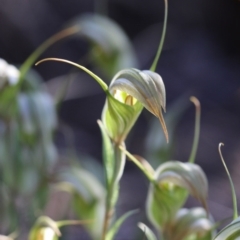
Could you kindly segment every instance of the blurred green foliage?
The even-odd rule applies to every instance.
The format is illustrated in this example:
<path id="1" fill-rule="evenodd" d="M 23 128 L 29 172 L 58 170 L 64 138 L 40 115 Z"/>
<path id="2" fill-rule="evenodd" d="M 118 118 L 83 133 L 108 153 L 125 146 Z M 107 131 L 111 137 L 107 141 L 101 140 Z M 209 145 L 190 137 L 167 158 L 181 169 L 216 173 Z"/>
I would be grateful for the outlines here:
<path id="1" fill-rule="evenodd" d="M 195 135 L 189 162 L 169 161 L 173 145 L 173 141 L 166 145 L 163 135 L 167 141 L 174 138 L 174 131 L 181 116 L 188 105 L 185 100 L 178 100 L 171 108 L 166 118 L 168 132 L 162 113 L 165 109 L 166 101 L 165 87 L 160 75 L 154 72 L 160 55 L 165 37 L 167 18 L 167 0 L 165 0 L 165 13 L 163 33 L 155 59 L 150 71 L 136 69 L 137 63 L 132 45 L 122 29 L 114 22 L 106 17 L 95 14 L 87 14 L 75 19 L 69 23 L 65 29 L 54 35 L 37 48 L 22 65 L 20 70 L 0 58 L 0 231 L 6 234 L 12 232 L 9 236 L 0 235 L 0 239 L 21 239 L 28 234 L 28 240 L 58 240 L 61 236 L 60 228 L 68 225 L 83 224 L 91 238 L 97 240 L 113 240 L 125 220 L 137 211 L 130 211 L 118 217 L 115 210 L 120 191 L 120 181 L 124 171 L 126 156 L 144 173 L 150 184 L 147 198 L 146 213 L 157 234 L 149 227 L 143 223 L 138 224 L 146 239 L 155 240 L 159 237 L 163 240 L 186 240 L 235 239 L 240 236 L 238 214 L 236 204 L 236 197 L 230 175 L 223 161 L 231 183 L 233 193 L 234 213 L 234 220 L 216 235 L 215 230 L 216 226 L 207 206 L 208 184 L 207 179 L 201 167 L 194 163 L 198 145 L 200 126 L 200 104 L 196 98 L 191 98 L 196 107 Z M 102 175 L 91 172 L 74 156 L 65 156 L 71 160 L 63 165 L 53 140 L 54 132 L 58 128 L 57 106 L 65 98 L 61 96 L 56 103 L 44 87 L 43 80 L 30 68 L 41 54 L 54 43 L 75 33 L 89 42 L 89 51 L 88 56 L 94 66 L 100 69 L 107 79 L 113 79 L 109 86 L 99 77 L 85 67 L 66 60 L 50 58 L 41 61 L 53 60 L 69 63 L 80 68 L 95 79 L 99 83 L 106 95 L 106 100 L 102 114 L 102 121 L 98 120 L 103 142 L 103 168 L 105 175 L 104 183 L 95 176 Z M 152 122 L 146 142 L 147 160 L 138 156 L 134 156 L 126 150 L 125 140 L 144 107 L 157 117 L 158 121 Z M 70 197 L 70 210 L 78 220 L 68 220 L 56 221 L 43 214 L 53 192 L 66 192 Z M 195 197 L 202 206 L 190 209 L 182 208 L 189 194 Z M 62 95 L 66 94 L 68 83 L 58 88 Z M 159 120 L 163 131 L 159 132 Z M 69 218 L 65 212 L 62 217 Z"/>

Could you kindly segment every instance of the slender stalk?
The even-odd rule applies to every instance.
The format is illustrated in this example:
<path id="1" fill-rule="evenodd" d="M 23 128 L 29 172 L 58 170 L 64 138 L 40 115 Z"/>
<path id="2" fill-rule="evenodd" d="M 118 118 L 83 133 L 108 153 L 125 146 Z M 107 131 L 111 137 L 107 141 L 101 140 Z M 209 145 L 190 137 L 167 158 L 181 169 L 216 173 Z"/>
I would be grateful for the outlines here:
<path id="1" fill-rule="evenodd" d="M 104 222 L 102 235 L 101 240 L 105 240 L 106 235 L 108 230 L 109 223 L 110 217 L 111 219 L 112 213 L 111 214 L 110 209 L 107 205 L 106 208 L 107 206 L 104 217 Z"/>
<path id="2" fill-rule="evenodd" d="M 157 53 L 153 62 L 150 69 L 151 71 L 155 71 L 156 69 L 157 64 L 161 54 L 165 38 L 167 26 L 168 9 L 168 0 L 164 0 L 165 5 L 164 16 L 164 20 L 162 34 L 161 38 L 157 52 Z"/>
<path id="3" fill-rule="evenodd" d="M 74 26 L 69 28 L 68 28 L 61 31 L 57 33 L 48 39 L 39 46 L 25 61 L 21 66 L 20 69 L 20 75 L 19 80 L 20 78 L 19 84 L 21 83 L 26 75 L 26 74 L 30 68 L 41 54 L 48 48 L 57 41 L 74 34 L 75 32 L 76 34 L 79 30 L 79 27 Z"/>
<path id="4" fill-rule="evenodd" d="M 109 187 L 108 192 L 107 190 L 106 202 L 106 206 L 103 225 L 103 230 L 101 238 L 101 240 L 105 240 L 105 238 L 107 234 L 108 229 L 110 220 L 113 214 L 113 208 L 111 202 L 113 194 L 113 188 L 114 184 L 111 184 Z"/>
<path id="5" fill-rule="evenodd" d="M 113 215 L 115 210 L 115 206 L 118 198 L 119 180 L 118 178 L 119 176 L 119 171 L 121 168 L 120 164 L 121 166 L 122 156 L 121 157 L 122 153 L 120 150 L 119 151 L 121 143 L 115 143 L 114 145 L 115 163 L 116 163 L 114 173 L 113 175 L 114 177 L 108 187 L 107 195 L 106 200 L 106 206 L 104 219 L 103 226 L 103 230 L 101 238 L 101 240 L 105 240 L 108 230 L 110 221 Z"/>
<path id="6" fill-rule="evenodd" d="M 237 219 L 238 217 L 238 212 L 237 201 L 236 194 L 233 182 L 230 174 L 224 160 L 223 155 L 222 157 L 221 147 L 225 145 L 222 143 L 220 143 L 219 146 L 218 150 L 219 150 L 220 157 L 224 166 L 225 169 L 228 176 L 231 187 L 232 194 L 233 206 L 233 220 Z"/>
<path id="7" fill-rule="evenodd" d="M 132 162 L 141 170 L 148 179 L 149 181 L 153 183 L 154 182 L 155 184 L 154 176 L 149 173 L 139 161 L 137 158 L 136 158 L 129 152 L 125 149 L 120 146 L 119 149 L 120 147 L 121 151 L 123 151 Z"/>
<path id="8" fill-rule="evenodd" d="M 189 157 L 189 162 L 194 163 L 195 160 L 198 147 L 200 132 L 200 124 L 201 108 L 200 103 L 198 99 L 194 97 L 191 97 L 190 100 L 191 101 L 194 103 L 196 109 L 195 124 L 194 138 L 192 148 L 191 153 Z"/>
<path id="9" fill-rule="evenodd" d="M 34 65 L 37 65 L 43 62 L 49 61 L 53 61 L 62 62 L 72 65 L 84 71 L 85 72 L 97 81 L 104 91 L 106 92 L 108 91 L 108 87 L 106 83 L 100 78 L 95 74 L 83 66 L 80 65 L 71 61 L 69 61 L 64 59 L 56 58 L 46 58 L 44 59 L 39 61 Z"/>

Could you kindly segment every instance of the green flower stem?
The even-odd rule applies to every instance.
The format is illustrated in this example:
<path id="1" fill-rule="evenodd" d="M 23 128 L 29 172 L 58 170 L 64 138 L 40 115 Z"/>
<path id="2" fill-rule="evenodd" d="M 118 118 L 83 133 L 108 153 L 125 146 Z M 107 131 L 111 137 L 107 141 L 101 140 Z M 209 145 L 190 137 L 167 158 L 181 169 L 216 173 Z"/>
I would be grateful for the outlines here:
<path id="1" fill-rule="evenodd" d="M 133 155 L 126 150 L 120 146 L 119 149 L 120 147 L 121 151 L 123 151 L 132 162 L 141 170 L 148 179 L 150 182 L 155 184 L 155 181 L 154 176 L 151 175 L 144 167 L 139 161 L 138 159 L 133 156 Z"/>
<path id="2" fill-rule="evenodd" d="M 116 179 L 117 176 L 118 178 L 119 166 L 117 163 L 119 163 L 121 160 L 121 153 L 123 153 L 119 150 L 121 144 L 117 143 L 114 145 L 115 163 L 116 161 L 115 171 L 113 176 L 115 177 L 111 182 L 108 187 L 106 201 L 106 206 L 104 219 L 103 230 L 101 240 L 105 240 L 108 230 L 110 221 L 113 215 L 115 210 L 115 206 L 118 198 L 119 184 L 119 179 Z"/>
<path id="3" fill-rule="evenodd" d="M 223 155 L 222 157 L 221 147 L 225 145 L 222 143 L 220 143 L 219 146 L 219 151 L 220 157 L 224 166 L 225 169 L 228 176 L 231 187 L 232 194 L 233 206 L 233 220 L 234 220 L 238 218 L 238 214 L 237 199 L 235 190 L 233 182 L 230 174 L 224 160 Z"/>
<path id="4" fill-rule="evenodd" d="M 161 38 L 157 52 L 157 53 L 150 69 L 151 71 L 155 71 L 156 69 L 157 64 L 161 54 L 165 38 L 167 26 L 168 9 L 168 0 L 164 0 L 165 6 L 164 15 L 165 13 L 164 18 L 164 20 L 162 34 Z"/>
<path id="5" fill-rule="evenodd" d="M 109 201 L 111 197 L 111 194 L 108 193 L 110 193 L 108 190 L 107 197 L 106 208 L 104 218 L 103 230 L 101 240 L 105 240 L 105 239 L 108 229 L 110 218 L 111 218 L 113 213 L 112 213 L 111 209 L 112 210 L 109 203 L 111 201 Z"/>
<path id="6" fill-rule="evenodd" d="M 57 41 L 74 34 L 78 32 L 79 30 L 79 28 L 75 26 L 63 30 L 54 35 L 48 39 L 37 48 L 26 60 L 22 65 L 20 68 L 20 71 L 19 84 L 23 81 L 26 75 L 30 68 L 41 54 L 48 48 Z"/>
<path id="7" fill-rule="evenodd" d="M 190 100 L 191 101 L 194 103 L 196 110 L 195 125 L 194 138 L 191 153 L 188 161 L 192 163 L 194 163 L 198 147 L 200 132 L 200 124 L 201 108 L 200 103 L 198 99 L 194 97 L 191 97 Z"/>

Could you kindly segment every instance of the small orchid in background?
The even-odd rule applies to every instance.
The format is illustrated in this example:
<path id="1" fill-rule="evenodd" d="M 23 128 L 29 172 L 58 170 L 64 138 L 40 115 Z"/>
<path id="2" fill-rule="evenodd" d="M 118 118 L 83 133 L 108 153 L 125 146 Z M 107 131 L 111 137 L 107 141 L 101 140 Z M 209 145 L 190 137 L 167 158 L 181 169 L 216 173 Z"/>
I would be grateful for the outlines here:
<path id="1" fill-rule="evenodd" d="M 28 240 L 58 240 L 61 235 L 60 228 L 65 226 L 74 225 L 78 225 L 87 224 L 91 221 L 83 221 L 71 220 L 55 221 L 50 218 L 46 216 L 42 216 L 40 217 L 39 217 L 34 225 L 31 230 L 29 234 Z"/>

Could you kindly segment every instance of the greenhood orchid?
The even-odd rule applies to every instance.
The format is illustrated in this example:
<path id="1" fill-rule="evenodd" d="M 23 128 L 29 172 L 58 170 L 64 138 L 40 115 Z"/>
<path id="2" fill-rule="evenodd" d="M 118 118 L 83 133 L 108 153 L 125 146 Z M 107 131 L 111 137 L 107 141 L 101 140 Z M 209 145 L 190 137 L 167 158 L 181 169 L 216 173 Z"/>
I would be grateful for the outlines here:
<path id="1" fill-rule="evenodd" d="M 95 79 L 100 85 L 106 94 L 107 96 L 106 102 L 102 114 L 102 120 L 108 134 L 115 143 L 120 143 L 124 141 L 141 112 L 144 107 L 153 114 L 158 117 L 162 126 L 167 141 L 168 143 L 168 135 L 166 126 L 162 114 L 162 109 L 165 111 L 166 98 L 165 87 L 160 75 L 152 71 L 148 70 L 141 71 L 136 69 L 125 69 L 117 73 L 114 77 L 108 89 L 106 83 L 91 71 L 82 66 L 67 60 L 55 58 L 48 58 L 40 61 L 35 65 L 45 61 L 58 61 L 67 63 L 75 66 L 83 70 Z"/>

